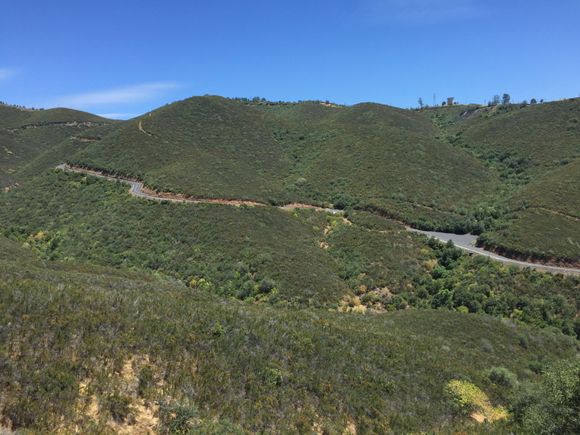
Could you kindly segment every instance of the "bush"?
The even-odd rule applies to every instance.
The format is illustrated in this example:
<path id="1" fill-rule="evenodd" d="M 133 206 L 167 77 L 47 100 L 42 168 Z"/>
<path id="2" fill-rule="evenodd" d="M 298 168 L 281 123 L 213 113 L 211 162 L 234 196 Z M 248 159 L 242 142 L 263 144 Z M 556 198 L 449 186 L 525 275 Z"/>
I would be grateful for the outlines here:
<path id="1" fill-rule="evenodd" d="M 117 393 L 113 393 L 107 397 L 107 406 L 112 418 L 117 422 L 124 422 L 127 418 L 131 412 L 131 401 L 129 397 L 121 395 Z"/>
<path id="2" fill-rule="evenodd" d="M 195 406 L 185 403 L 172 403 L 170 404 L 161 404 L 159 411 L 162 430 L 159 432 L 166 434 L 183 434 L 192 433 L 199 420 L 199 414 L 197 409 Z"/>
<path id="3" fill-rule="evenodd" d="M 262 280 L 259 286 L 259 289 L 260 293 L 268 293 L 274 289 L 276 285 L 274 281 L 270 279 L 267 278 Z"/>
<path id="4" fill-rule="evenodd" d="M 513 389 L 518 386 L 518 380 L 516 375 L 508 369 L 504 367 L 492 367 L 488 373 L 488 377 L 494 384 L 506 387 Z"/>
<path id="5" fill-rule="evenodd" d="M 470 382 L 459 380 L 451 380 L 446 387 L 446 393 L 450 398 L 454 408 L 460 413 L 467 415 L 475 412 L 480 414 L 487 420 L 491 422 L 502 419 L 505 419 L 508 415 L 507 411 L 501 406 L 497 407 L 492 406 L 487 395 L 478 387 Z"/>

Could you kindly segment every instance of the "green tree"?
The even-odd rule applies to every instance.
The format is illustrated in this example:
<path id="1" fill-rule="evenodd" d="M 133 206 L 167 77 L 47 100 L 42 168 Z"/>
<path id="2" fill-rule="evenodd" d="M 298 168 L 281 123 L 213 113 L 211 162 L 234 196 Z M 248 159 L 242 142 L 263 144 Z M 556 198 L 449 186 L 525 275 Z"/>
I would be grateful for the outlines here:
<path id="1" fill-rule="evenodd" d="M 559 361 L 545 372 L 543 383 L 534 389 L 524 389 L 520 394 L 514 406 L 514 417 L 521 426 L 524 433 L 545 434 L 580 434 L 580 361 L 576 359 Z"/>

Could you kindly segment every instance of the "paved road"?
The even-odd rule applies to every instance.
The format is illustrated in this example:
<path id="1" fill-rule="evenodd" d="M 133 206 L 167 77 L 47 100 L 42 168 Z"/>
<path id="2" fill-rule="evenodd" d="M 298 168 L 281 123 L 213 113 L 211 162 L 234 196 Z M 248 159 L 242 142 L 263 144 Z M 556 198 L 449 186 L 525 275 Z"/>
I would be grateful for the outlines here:
<path id="1" fill-rule="evenodd" d="M 410 231 L 423 234 L 437 239 L 443 242 L 452 241 L 455 246 L 473 254 L 485 256 L 507 264 L 512 264 L 521 267 L 529 267 L 537 270 L 554 273 L 571 274 L 580 274 L 580 269 L 547 265 L 517 260 L 500 255 L 475 246 L 477 236 L 469 234 L 460 235 L 449 233 L 419 230 L 408 227 L 406 228 Z"/>
<path id="2" fill-rule="evenodd" d="M 87 174 L 113 181 L 117 181 L 130 185 L 130 195 L 150 200 L 186 203 L 208 203 L 239 206 L 243 205 L 258 206 L 265 206 L 269 204 L 247 200 L 234 200 L 182 197 L 172 194 L 154 192 L 144 188 L 143 182 L 107 175 L 100 172 L 72 166 L 61 164 L 55 168 L 65 171 Z M 511 259 L 475 246 L 477 236 L 468 234 L 460 235 L 450 233 L 423 231 L 407 227 L 409 231 L 419 233 L 436 238 L 444 242 L 451 240 L 457 247 L 474 254 L 488 257 L 507 264 L 512 264 L 521 267 L 528 267 L 551 273 L 574 274 L 580 274 L 580 269 L 546 265 Z M 334 214 L 343 213 L 338 209 L 318 207 L 309 204 L 297 203 L 276 207 L 285 210 L 302 209 L 307 208 Z"/>

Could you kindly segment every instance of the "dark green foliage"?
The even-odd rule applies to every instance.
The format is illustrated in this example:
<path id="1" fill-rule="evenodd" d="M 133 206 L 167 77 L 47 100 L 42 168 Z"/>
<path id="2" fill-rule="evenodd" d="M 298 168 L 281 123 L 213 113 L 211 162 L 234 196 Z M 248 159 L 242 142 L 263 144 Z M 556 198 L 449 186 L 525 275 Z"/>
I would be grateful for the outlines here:
<path id="1" fill-rule="evenodd" d="M 578 305 L 579 279 L 508 268 L 484 258 L 465 256 L 451 244 L 444 245 L 432 240 L 425 246 L 422 238 L 412 235 L 399 224 L 365 212 L 353 211 L 348 214 L 351 224 L 345 223 L 342 217 L 309 211 L 287 212 L 265 207 L 243 208 L 214 205 L 193 205 L 158 203 L 130 197 L 125 192 L 128 187 L 90 177 L 54 171 L 36 179 L 27 186 L 0 197 L 0 229 L 46 259 L 80 260 L 116 267 L 146 269 L 178 278 L 194 289 L 210 289 L 220 295 L 284 305 L 323 305 L 333 307 L 347 294 L 357 294 L 365 306 L 381 310 L 395 310 L 409 307 L 454 309 L 510 318 L 542 327 L 553 326 L 570 335 L 576 335 L 574 320 Z"/>
<path id="2" fill-rule="evenodd" d="M 576 314 L 580 305 L 580 281 L 579 277 L 548 274 L 506 266 L 483 257 L 465 255 L 451 243 L 443 244 L 431 238 L 426 242 L 430 249 L 419 251 L 409 239 L 412 235 L 392 231 L 386 234 L 365 233 L 357 228 L 333 232 L 328 239 L 331 243 L 329 252 L 339 259 L 343 276 L 367 307 L 393 309 L 399 309 L 409 307 L 447 309 L 504 317 L 542 327 L 551 326 L 559 329 L 569 335 L 576 336 Z M 404 265 L 399 270 L 395 264 Z M 405 250 L 405 238 L 409 250 Z"/>
<path id="3" fill-rule="evenodd" d="M 529 257 L 536 260 L 578 264 L 580 260 L 580 214 L 580 131 L 577 120 L 577 114 L 580 109 L 580 99 L 571 99 L 547 104 L 526 106 L 506 105 L 489 108 L 468 106 L 458 109 L 442 108 L 431 111 L 429 115 L 442 130 L 441 135 L 452 145 L 470 153 L 482 162 L 501 179 L 501 188 L 493 195 L 480 201 L 486 208 L 491 206 L 496 211 L 490 219 L 476 220 L 477 233 L 484 232 L 483 242 L 488 246 L 512 256 Z"/>
<path id="4" fill-rule="evenodd" d="M 77 147 L 68 147 L 69 155 L 88 143 L 82 141 L 95 133 L 85 133 L 96 126 L 107 124 L 111 125 L 115 122 L 91 114 L 67 109 L 29 110 L 0 104 L 0 189 L 17 183 L 22 183 L 29 176 L 37 175 L 31 171 L 25 175 L 21 173 L 26 165 L 42 154 L 46 154 L 43 163 L 37 165 L 37 169 L 44 170 L 59 163 L 48 157 L 62 142 L 74 136 Z M 61 152 L 60 159 L 64 158 Z"/>
<path id="5" fill-rule="evenodd" d="M 358 207 L 376 207 L 409 221 L 441 226 L 463 220 L 462 210 L 456 210 L 457 204 L 468 210 L 477 196 L 492 192 L 496 181 L 477 160 L 445 143 L 435 139 L 436 131 L 429 119 L 418 113 L 370 103 L 361 104 L 350 107 L 326 106 L 317 102 L 290 104 L 254 104 L 217 97 L 195 97 L 164 107 L 138 119 L 129 121 L 120 128 L 67 159 L 72 162 L 137 177 L 153 188 L 208 197 L 244 198 L 273 203 L 297 201 L 316 203 L 334 203 L 337 208 Z"/>

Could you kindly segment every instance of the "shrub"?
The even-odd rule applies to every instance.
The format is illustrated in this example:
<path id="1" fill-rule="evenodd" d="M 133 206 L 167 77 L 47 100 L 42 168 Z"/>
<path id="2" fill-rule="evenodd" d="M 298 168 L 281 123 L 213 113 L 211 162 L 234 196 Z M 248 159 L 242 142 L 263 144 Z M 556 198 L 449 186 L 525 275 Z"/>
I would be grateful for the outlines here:
<path id="1" fill-rule="evenodd" d="M 492 367 L 488 372 L 488 377 L 493 384 L 499 385 L 513 389 L 518 386 L 518 380 L 516 375 L 508 369 L 504 367 Z"/>
<path id="2" fill-rule="evenodd" d="M 268 293 L 274 289 L 276 285 L 274 281 L 270 279 L 267 278 L 262 280 L 259 286 L 259 289 L 260 293 Z"/>
<path id="3" fill-rule="evenodd" d="M 161 433 L 168 434 L 182 434 L 191 433 L 197 425 L 199 418 L 199 414 L 196 407 L 187 403 L 174 403 L 168 404 L 164 403 L 160 405 L 159 413 L 161 424 Z"/>
<path id="4" fill-rule="evenodd" d="M 154 383 L 154 374 L 152 368 L 149 366 L 144 366 L 140 372 L 138 382 L 138 393 L 140 397 L 145 397 L 150 389 Z"/>
<path id="5" fill-rule="evenodd" d="M 576 359 L 559 361 L 545 372 L 543 383 L 539 387 L 533 388 L 524 388 L 520 391 L 517 399 L 513 407 L 516 422 L 520 423 L 523 433 L 552 434 L 580 434 L 580 361 Z"/>
<path id="6" fill-rule="evenodd" d="M 480 414 L 487 420 L 491 422 L 502 419 L 505 419 L 508 415 L 507 411 L 502 406 L 496 407 L 492 406 L 487 395 L 477 386 L 467 381 L 457 380 L 451 380 L 446 387 L 446 392 L 450 398 L 455 409 L 462 414 L 466 414 L 476 413 Z"/>
<path id="7" fill-rule="evenodd" d="M 108 396 L 107 401 L 107 407 L 113 419 L 118 422 L 124 422 L 130 414 L 131 410 L 131 401 L 129 397 L 121 395 L 117 393 L 113 393 Z"/>

